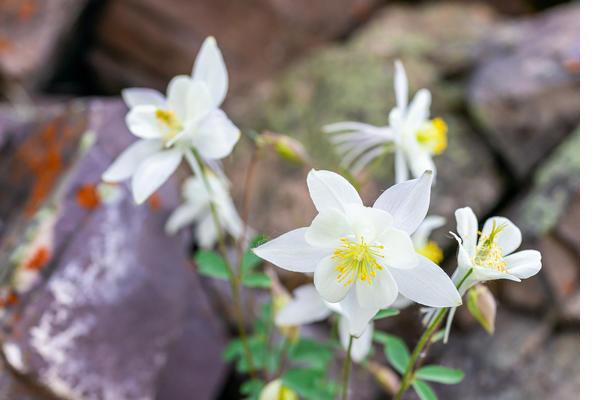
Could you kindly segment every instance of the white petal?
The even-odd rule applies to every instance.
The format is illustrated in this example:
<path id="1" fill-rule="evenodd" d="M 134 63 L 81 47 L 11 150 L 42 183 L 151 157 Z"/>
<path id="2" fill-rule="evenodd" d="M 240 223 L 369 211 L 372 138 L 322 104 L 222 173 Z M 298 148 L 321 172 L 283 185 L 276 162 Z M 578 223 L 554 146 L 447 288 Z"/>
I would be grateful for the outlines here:
<path id="1" fill-rule="evenodd" d="M 161 149 L 161 144 L 160 140 L 138 140 L 125 149 L 116 159 L 102 175 L 102 180 L 109 182 L 118 182 L 126 179 L 132 176 L 135 171 L 144 160 Z"/>
<path id="2" fill-rule="evenodd" d="M 169 83 L 167 89 L 167 101 L 169 109 L 175 112 L 180 121 L 184 121 L 188 119 L 187 113 L 187 103 L 188 93 L 192 85 L 192 81 L 190 77 L 185 75 L 177 75 Z"/>
<path id="3" fill-rule="evenodd" d="M 371 320 L 372 320 L 379 310 L 378 308 L 364 308 L 359 305 L 357 298 L 356 289 L 354 288 L 349 291 L 345 298 L 339 303 L 341 311 L 340 313 L 349 319 L 350 324 L 349 328 L 351 334 L 356 337 L 362 335 Z"/>
<path id="4" fill-rule="evenodd" d="M 321 212 L 329 208 L 334 208 L 339 210 L 345 212 L 347 204 L 357 204 L 362 205 L 362 201 L 357 191 L 347 180 L 340 175 L 330 171 L 324 170 L 317 171 L 313 169 L 309 173 L 307 177 L 307 183 L 310 195 L 317 211 Z"/>
<path id="5" fill-rule="evenodd" d="M 218 239 L 218 232 L 213 217 L 209 213 L 197 224 L 195 234 L 197 242 L 201 248 L 208 249 L 213 248 Z"/>
<path id="6" fill-rule="evenodd" d="M 346 237 L 352 232 L 346 216 L 340 211 L 336 209 L 327 209 L 317 215 L 312 222 L 306 233 L 306 241 L 311 245 L 317 247 L 329 249 L 333 249 L 341 244 L 340 239 Z"/>
<path id="7" fill-rule="evenodd" d="M 405 114 L 405 110 L 398 107 L 394 107 L 390 112 L 388 116 L 388 122 L 390 127 L 393 132 L 393 136 L 394 142 L 398 145 L 402 144 L 403 138 L 402 132 L 403 132 Z"/>
<path id="8" fill-rule="evenodd" d="M 280 310 L 276 317 L 275 322 L 278 326 L 295 326 L 308 324 L 325 319 L 331 314 L 331 311 L 322 299 L 316 289 L 312 284 L 307 284 L 299 287 L 293 291 L 293 299 Z"/>
<path id="9" fill-rule="evenodd" d="M 242 236 L 244 228 L 244 224 L 239 215 L 231 199 L 223 199 L 219 204 L 218 210 L 220 218 L 223 222 L 224 227 L 227 231 L 233 238 L 238 239 Z"/>
<path id="10" fill-rule="evenodd" d="M 436 168 L 431 155 L 426 151 L 419 149 L 419 151 L 415 151 L 409 152 L 407 158 L 409 167 L 413 176 L 420 176 L 426 172 L 430 170 L 433 176 L 434 181 L 436 177 Z"/>
<path id="11" fill-rule="evenodd" d="M 505 279 L 517 282 L 519 282 L 522 280 L 508 272 L 498 271 L 494 269 L 478 267 L 476 266 L 473 271 L 473 279 L 470 278 L 469 281 L 476 281 L 472 283 L 483 282 L 492 280 Z M 461 289 L 462 292 L 462 286 Z"/>
<path id="12" fill-rule="evenodd" d="M 507 269 L 510 274 L 522 279 L 528 278 L 538 273 L 542 267 L 541 260 L 541 252 L 534 250 L 523 250 L 510 255 L 504 258 L 507 264 Z"/>
<path id="13" fill-rule="evenodd" d="M 381 251 L 383 255 L 383 259 L 381 261 L 387 266 L 393 268 L 400 268 L 409 269 L 414 267 L 418 264 L 419 260 L 411 239 L 406 232 L 394 228 L 390 228 L 380 237 L 379 241 L 383 248 Z"/>
<path id="14" fill-rule="evenodd" d="M 408 178 L 408 171 L 406 159 L 401 149 L 397 148 L 395 152 L 395 180 L 396 184 L 405 182 Z"/>
<path id="15" fill-rule="evenodd" d="M 363 308 L 369 309 L 374 308 L 381 309 L 389 307 L 395 300 L 398 294 L 398 287 L 393 276 L 389 271 L 389 268 L 384 267 L 382 270 L 377 271 L 376 276 L 372 277 L 372 284 L 365 280 L 356 280 L 356 293 L 359 305 Z"/>
<path id="16" fill-rule="evenodd" d="M 426 89 L 420 89 L 415 95 L 406 112 L 403 128 L 403 135 L 415 135 L 417 130 L 421 127 L 423 123 L 427 121 L 429 117 L 429 110 L 431 102 L 431 93 Z"/>
<path id="17" fill-rule="evenodd" d="M 496 242 L 502 250 L 502 254 L 505 255 L 512 253 L 519 247 L 522 241 L 522 235 L 520 229 L 508 219 L 503 217 L 492 217 L 487 220 L 483 227 L 482 234 L 488 236 L 492 229 L 494 222 L 496 227 L 500 227 L 503 226 L 502 230 L 498 233 Z"/>
<path id="18" fill-rule="evenodd" d="M 347 220 L 357 240 L 363 239 L 366 243 L 370 243 L 374 240 L 379 240 L 379 238 L 391 228 L 393 219 L 391 215 L 385 211 L 378 209 L 354 204 L 346 205 L 347 213 Z"/>
<path id="19" fill-rule="evenodd" d="M 453 282 L 443 270 L 424 256 L 419 255 L 420 262 L 415 268 L 409 269 L 389 269 L 396 280 L 399 292 L 405 296 L 416 302 L 427 306 L 436 307 L 450 307 L 462 304 L 461 297 L 455 287 Z"/>
<path id="20" fill-rule="evenodd" d="M 426 172 L 420 178 L 396 184 L 385 191 L 382 194 L 376 201 L 373 207 L 381 209 L 390 213 L 394 218 L 394 226 L 399 229 L 403 230 L 410 235 L 415 231 L 425 218 L 429 207 L 432 179 L 432 173 Z"/>
<path id="21" fill-rule="evenodd" d="M 331 253 L 322 249 L 311 246 L 305 241 L 305 235 L 308 228 L 300 228 L 284 234 L 254 249 L 253 252 L 258 256 L 281 268 L 291 271 L 298 272 L 314 272 L 320 260 Z"/>
<path id="22" fill-rule="evenodd" d="M 394 86 L 397 106 L 400 110 L 404 110 L 407 104 L 408 96 L 408 83 L 406 73 L 402 63 L 399 60 L 395 61 L 395 65 Z"/>
<path id="23" fill-rule="evenodd" d="M 152 105 L 160 108 L 165 106 L 165 99 L 163 95 L 158 91 L 153 89 L 143 88 L 129 88 L 122 91 L 122 95 L 123 99 L 127 105 L 130 109 L 136 106 L 143 105 Z"/>
<path id="24" fill-rule="evenodd" d="M 204 158 L 213 159 L 220 159 L 229 155 L 240 138 L 240 131 L 228 118 L 222 110 L 214 110 L 207 117 L 203 119 L 193 140 L 195 146 Z"/>
<path id="25" fill-rule="evenodd" d="M 164 135 L 159 124 L 161 124 L 156 117 L 157 108 L 155 106 L 147 105 L 136 106 L 127 113 L 126 118 L 126 124 L 132 133 L 137 136 L 144 139 L 159 139 Z"/>
<path id="26" fill-rule="evenodd" d="M 176 149 L 170 149 L 156 153 L 145 160 L 134 173 L 132 181 L 132 189 L 135 202 L 141 204 L 167 180 L 177 168 L 182 158 L 182 154 L 180 150 Z"/>
<path id="27" fill-rule="evenodd" d="M 413 304 L 412 300 L 411 300 L 407 298 L 403 295 L 399 293 L 396 299 L 392 305 L 392 307 L 400 310 L 408 307 Z"/>
<path id="28" fill-rule="evenodd" d="M 165 227 L 166 232 L 171 235 L 175 233 L 185 226 L 190 224 L 198 217 L 202 210 L 197 204 L 185 203 L 176 208 L 170 216 L 167 221 Z"/>
<path id="29" fill-rule="evenodd" d="M 447 317 L 445 328 L 443 343 L 446 344 L 448 341 L 450 333 L 452 327 L 452 323 L 457 309 L 458 308 L 454 307 L 450 309 L 450 310 Z"/>
<path id="30" fill-rule="evenodd" d="M 443 216 L 432 215 L 425 218 L 424 220 L 414 233 L 413 232 L 412 238 L 414 245 L 418 248 L 422 247 L 426 245 L 428 241 L 432 231 L 437 229 L 445 225 L 446 220 Z"/>
<path id="31" fill-rule="evenodd" d="M 331 256 L 325 256 L 319 263 L 315 271 L 314 278 L 314 284 L 321 297 L 327 302 L 336 303 L 341 301 L 345 297 L 349 290 L 354 285 L 350 284 L 345 284 L 345 281 L 337 281 L 338 272 L 335 263 Z"/>
<path id="32" fill-rule="evenodd" d="M 477 243 L 478 231 L 478 224 L 476 216 L 470 207 L 465 207 L 456 210 L 455 214 L 457 226 L 457 231 L 461 238 L 466 251 L 469 256 L 474 256 Z"/>
<path id="33" fill-rule="evenodd" d="M 205 117 L 209 111 L 213 110 L 211 103 L 211 99 L 208 87 L 203 81 L 193 81 L 188 89 L 186 96 L 186 121 L 194 120 Z"/>
<path id="34" fill-rule="evenodd" d="M 195 80 L 200 80 L 205 82 L 210 91 L 214 107 L 219 107 L 225 98 L 228 88 L 228 75 L 224 60 L 221 52 L 217 45 L 216 40 L 211 36 L 205 40 L 197 56 L 193 67 L 192 78 Z"/>
<path id="35" fill-rule="evenodd" d="M 354 337 L 351 352 L 351 357 L 354 362 L 359 363 L 368 355 L 372 345 L 372 339 L 374 328 L 372 323 L 370 323 L 365 331 L 358 337 Z M 350 322 L 347 318 L 342 316 L 338 326 L 338 330 L 340 342 L 345 350 L 348 348 L 350 340 Z"/>

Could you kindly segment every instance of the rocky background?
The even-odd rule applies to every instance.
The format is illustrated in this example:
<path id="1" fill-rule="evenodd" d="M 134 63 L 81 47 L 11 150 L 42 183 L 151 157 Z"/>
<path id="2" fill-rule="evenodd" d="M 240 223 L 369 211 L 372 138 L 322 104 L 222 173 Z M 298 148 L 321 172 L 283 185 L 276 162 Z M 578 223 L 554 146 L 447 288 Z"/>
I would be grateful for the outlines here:
<path id="1" fill-rule="evenodd" d="M 227 0 L 7 0 L 0 2 L 0 296 L 1 329 L 0 400 L 89 399 L 230 399 L 240 381 L 220 358 L 230 332 L 226 307 L 213 301 L 222 288 L 196 275 L 192 262 L 193 244 L 189 233 L 167 238 L 161 228 L 177 201 L 178 176 L 141 207 L 134 206 L 127 186 L 99 185 L 101 172 L 132 139 L 123 122 L 126 110 L 117 93 L 126 86 L 164 87 L 172 75 L 188 72 L 203 38 L 214 34 L 222 49 L 230 72 L 231 90 L 225 108 L 242 130 L 259 132 L 266 129 L 296 137 L 305 144 L 316 167 L 332 167 L 336 158 L 319 129 L 325 123 L 349 119 L 384 124 L 393 102 L 393 60 L 401 58 L 406 67 L 412 91 L 427 86 L 434 93 L 433 112 L 449 122 L 449 148 L 437 161 L 439 177 L 433 193 L 432 212 L 448 216 L 449 226 L 435 235 L 446 251 L 446 268 L 453 268 L 454 251 L 445 232 L 454 227 L 453 209 L 469 204 L 481 218 L 498 213 L 509 216 L 523 229 L 526 245 L 542 250 L 544 267 L 539 275 L 520 284 L 502 282 L 490 286 L 500 303 L 494 337 L 488 336 L 466 312 L 459 312 L 450 346 L 434 346 L 431 359 L 466 370 L 466 378 L 460 385 L 435 387 L 442 399 L 579 399 L 579 3 L 546 0 L 436 1 L 339 0 Z M 314 214 L 305 187 L 305 170 L 268 157 L 259 162 L 250 225 L 272 236 L 310 221 Z M 390 160 L 358 178 L 369 201 L 393 180 Z M 251 147 L 243 140 L 226 166 L 238 201 Z M 412 308 L 396 319 L 381 321 L 380 328 L 402 333 L 414 344 L 418 311 Z M 370 375 L 356 367 L 353 399 L 387 398 Z"/>

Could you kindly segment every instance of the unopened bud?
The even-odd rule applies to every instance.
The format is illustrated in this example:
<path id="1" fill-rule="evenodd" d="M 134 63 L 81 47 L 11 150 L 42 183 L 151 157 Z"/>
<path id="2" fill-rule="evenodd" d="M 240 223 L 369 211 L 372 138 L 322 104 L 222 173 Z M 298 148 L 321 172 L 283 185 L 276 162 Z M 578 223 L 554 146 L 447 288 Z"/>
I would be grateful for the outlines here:
<path id="1" fill-rule="evenodd" d="M 299 396 L 295 392 L 289 388 L 283 385 L 281 379 L 276 380 L 272 381 L 264 387 L 259 396 L 259 400 L 299 400 Z"/>
<path id="2" fill-rule="evenodd" d="M 307 164 L 308 162 L 308 155 L 303 145 L 297 140 L 286 135 L 266 131 L 257 137 L 256 142 L 259 148 L 267 147 L 272 149 L 283 159 L 294 163 Z"/>
<path id="3" fill-rule="evenodd" d="M 398 375 L 394 371 L 389 368 L 374 361 L 369 361 L 367 365 L 367 369 L 374 377 L 379 385 L 388 393 L 392 395 L 396 394 L 400 388 L 400 380 Z"/>
<path id="4" fill-rule="evenodd" d="M 479 284 L 470 289 L 467 295 L 467 306 L 471 314 L 489 334 L 493 334 L 495 328 L 496 306 L 496 301 L 493 295 L 485 285 Z"/>

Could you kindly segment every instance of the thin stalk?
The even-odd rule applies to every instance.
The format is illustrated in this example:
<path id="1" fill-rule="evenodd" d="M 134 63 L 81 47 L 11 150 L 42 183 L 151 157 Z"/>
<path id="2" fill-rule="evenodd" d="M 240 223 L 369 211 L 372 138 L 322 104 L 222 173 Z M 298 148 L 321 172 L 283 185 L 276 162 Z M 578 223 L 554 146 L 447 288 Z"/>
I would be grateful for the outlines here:
<path id="1" fill-rule="evenodd" d="M 351 357 L 351 351 L 353 343 L 354 337 L 350 334 L 349 340 L 349 344 L 346 353 L 343 365 L 342 376 L 342 400 L 348 400 L 348 391 L 350 371 L 352 362 Z"/>
<path id="2" fill-rule="evenodd" d="M 438 311 L 436 316 L 428 326 L 424 333 L 423 333 L 411 355 L 410 359 L 403 377 L 401 385 L 399 390 L 394 397 L 395 400 L 400 400 L 407 390 L 408 390 L 414 379 L 415 371 L 414 371 L 416 362 L 420 356 L 425 357 L 426 354 L 421 354 L 440 324 L 450 308 L 443 308 Z M 460 288 L 473 271 L 472 267 L 460 281 L 457 286 L 457 290 L 460 290 Z"/>
<path id="3" fill-rule="evenodd" d="M 232 298 L 235 309 L 235 314 L 239 335 L 248 364 L 250 374 L 253 378 L 257 377 L 252 355 L 250 348 L 244 320 L 240 289 L 240 279 L 236 274 L 229 260 L 225 243 L 225 239 L 221 223 L 217 213 L 216 205 L 210 195 L 210 212 L 217 231 L 218 243 L 219 251 L 223 257 L 229 278 L 230 287 L 232 292 Z M 193 149 L 193 160 L 196 163 L 191 163 L 192 169 L 196 175 L 202 178 L 210 194 L 212 194 L 212 189 L 208 180 L 207 169 L 197 152 Z"/>

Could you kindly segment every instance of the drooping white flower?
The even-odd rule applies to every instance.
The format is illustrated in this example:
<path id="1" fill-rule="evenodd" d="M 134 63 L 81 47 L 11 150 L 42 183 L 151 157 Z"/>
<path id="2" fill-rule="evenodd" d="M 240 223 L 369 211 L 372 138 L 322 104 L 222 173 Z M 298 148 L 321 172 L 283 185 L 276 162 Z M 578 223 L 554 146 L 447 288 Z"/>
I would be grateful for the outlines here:
<path id="1" fill-rule="evenodd" d="M 541 260 L 541 253 L 536 250 L 523 250 L 515 252 L 522 242 L 522 234 L 518 227 L 508 219 L 503 217 L 492 217 L 485 222 L 482 231 L 478 231 L 478 221 L 470 206 L 456 210 L 455 214 L 457 225 L 457 235 L 451 232 L 458 242 L 458 266 L 453 275 L 453 281 L 458 285 L 472 268 L 472 272 L 459 288 L 461 296 L 465 294 L 467 290 L 478 283 L 498 279 L 506 279 L 519 282 L 538 273 L 542 267 Z M 456 310 L 454 307 L 449 314 L 446 326 L 446 341 L 449 334 L 452 321 Z"/>
<path id="2" fill-rule="evenodd" d="M 340 303 L 330 303 L 323 300 L 314 286 L 309 284 L 298 287 L 293 293 L 293 299 L 284 306 L 276 315 L 275 322 L 279 327 L 298 326 L 308 324 L 326 319 L 333 313 L 339 314 L 340 318 L 338 329 L 339 338 L 344 348 L 348 348 L 351 333 L 350 328 L 350 318 L 348 314 L 349 310 L 342 308 Z M 351 356 L 354 362 L 361 362 L 369 353 L 372 343 L 372 338 L 374 329 L 373 322 L 369 322 L 365 331 L 359 336 L 354 339 L 351 351 Z"/>
<path id="3" fill-rule="evenodd" d="M 461 305 L 461 299 L 452 282 L 440 267 L 415 251 L 410 236 L 422 222 L 429 206 L 430 192 L 432 179 L 431 172 L 427 172 L 417 179 L 397 184 L 386 190 L 371 207 L 364 206 L 359 195 L 352 185 L 340 175 L 329 171 L 313 171 L 309 173 L 307 180 L 310 195 L 319 213 L 308 227 L 296 229 L 258 247 L 253 251 L 260 257 L 284 269 L 299 272 L 314 272 L 314 284 L 321 297 L 329 303 L 340 303 L 350 319 L 350 332 L 359 337 L 378 310 L 390 306 L 400 293 L 412 300 L 422 304 L 439 307 Z"/>
<path id="4" fill-rule="evenodd" d="M 206 177 L 209 188 L 202 177 L 190 177 L 183 184 L 183 197 L 184 201 L 171 215 L 166 224 L 166 233 L 173 234 L 183 227 L 192 223 L 196 223 L 195 234 L 197 243 L 204 248 L 212 248 L 218 237 L 217 227 L 211 213 L 211 203 L 214 204 L 221 227 L 237 240 L 243 233 L 243 224 L 238 214 L 229 192 L 228 183 L 221 177 L 209 172 Z"/>
<path id="5" fill-rule="evenodd" d="M 363 123 L 355 122 L 341 122 L 327 125 L 323 128 L 325 132 L 332 135 L 331 140 L 342 157 L 341 165 L 349 169 L 352 174 L 361 170 L 374 159 L 392 149 L 395 154 L 395 166 L 396 182 L 401 182 L 407 179 L 409 169 L 413 177 L 418 177 L 428 170 L 435 172 L 435 165 L 431 157 L 441 154 L 447 148 L 447 126 L 441 118 L 430 119 L 431 94 L 426 88 L 418 91 L 410 104 L 408 104 L 408 83 L 404 68 L 400 61 L 396 61 L 394 85 L 397 106 L 389 113 L 389 125 L 384 127 L 378 127 Z"/>
<path id="6" fill-rule="evenodd" d="M 220 159 L 230 154 L 240 135 L 239 129 L 230 121 L 220 107 L 227 91 L 228 83 L 227 71 L 220 51 L 214 38 L 210 37 L 203 43 L 195 62 L 192 76 L 181 75 L 172 79 L 168 86 L 166 97 L 156 90 L 141 88 L 131 88 L 123 91 L 123 98 L 130 109 L 125 119 L 129 130 L 140 139 L 128 147 L 103 174 L 104 181 L 117 182 L 132 178 L 132 189 L 135 201 L 139 203 L 143 202 L 167 180 L 185 157 L 191 162 L 194 150 L 205 160 Z"/>

